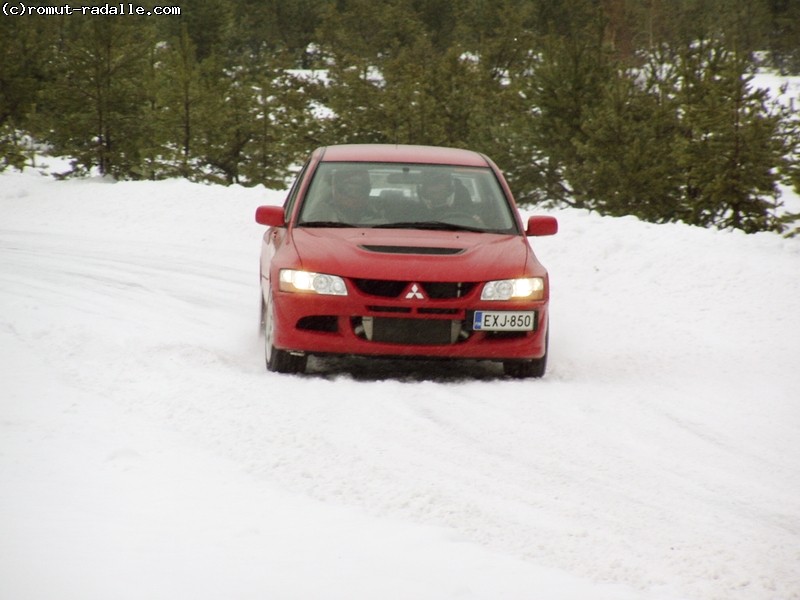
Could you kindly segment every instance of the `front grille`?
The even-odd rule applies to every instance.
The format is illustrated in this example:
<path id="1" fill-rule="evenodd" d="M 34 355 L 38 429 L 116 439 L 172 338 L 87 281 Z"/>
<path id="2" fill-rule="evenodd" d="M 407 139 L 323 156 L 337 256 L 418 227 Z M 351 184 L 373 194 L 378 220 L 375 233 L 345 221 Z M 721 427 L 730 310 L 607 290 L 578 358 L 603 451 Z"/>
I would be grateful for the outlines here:
<path id="1" fill-rule="evenodd" d="M 375 296 L 390 298 L 394 298 L 400 295 L 406 288 L 410 282 L 369 279 L 354 279 L 353 282 L 362 293 Z"/>
<path id="2" fill-rule="evenodd" d="M 368 295 L 389 298 L 397 298 L 414 282 L 408 281 L 369 279 L 354 279 L 353 282 L 359 291 Z M 470 293 L 477 284 L 473 282 L 417 282 L 426 297 L 435 300 L 460 298 Z"/>
<path id="3" fill-rule="evenodd" d="M 425 283 L 421 284 L 430 299 L 449 299 L 462 297 L 470 292 L 476 284 L 474 283 L 465 283 L 459 282 L 455 283 L 445 282 L 438 282 L 434 283 Z"/>
<path id="4" fill-rule="evenodd" d="M 465 331 L 460 320 L 369 317 L 353 317 L 352 323 L 355 334 L 365 340 L 376 342 L 417 345 L 450 345 L 464 340 L 469 337 L 469 332 Z"/>

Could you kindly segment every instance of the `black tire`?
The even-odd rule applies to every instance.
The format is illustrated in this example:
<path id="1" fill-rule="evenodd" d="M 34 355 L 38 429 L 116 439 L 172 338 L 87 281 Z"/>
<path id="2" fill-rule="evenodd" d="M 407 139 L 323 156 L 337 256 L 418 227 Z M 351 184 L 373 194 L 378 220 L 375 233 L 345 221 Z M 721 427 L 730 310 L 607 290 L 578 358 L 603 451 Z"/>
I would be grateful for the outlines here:
<path id="1" fill-rule="evenodd" d="M 525 378 L 540 378 L 544 376 L 546 369 L 546 355 L 539 359 L 515 361 L 505 361 L 503 364 L 505 374 L 510 377 L 522 379 Z"/>
<path id="2" fill-rule="evenodd" d="M 259 336 L 263 336 L 265 332 L 265 303 L 263 298 L 263 294 L 260 290 L 260 317 L 258 329 L 259 333 Z"/>
<path id="3" fill-rule="evenodd" d="M 522 360 L 504 361 L 503 365 L 506 376 L 519 379 L 528 378 L 539 378 L 543 377 L 546 371 L 549 346 L 549 327 L 546 335 L 545 348 L 545 353 L 541 358 L 528 360 Z"/>
<path id="4" fill-rule="evenodd" d="M 288 374 L 299 374 L 305 371 L 307 363 L 307 356 L 293 354 L 285 350 L 276 348 L 272 342 L 274 335 L 274 318 L 271 303 L 271 294 L 269 303 L 264 304 L 262 300 L 262 319 L 264 335 L 265 353 L 265 362 L 267 370 L 272 372 Z"/>

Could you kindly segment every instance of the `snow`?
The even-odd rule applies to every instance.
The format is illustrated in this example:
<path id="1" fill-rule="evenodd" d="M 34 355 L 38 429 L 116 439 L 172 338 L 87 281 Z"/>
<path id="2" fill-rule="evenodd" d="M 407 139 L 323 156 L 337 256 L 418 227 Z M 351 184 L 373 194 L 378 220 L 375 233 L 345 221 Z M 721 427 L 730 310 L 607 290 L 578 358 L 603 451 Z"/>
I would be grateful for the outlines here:
<path id="1" fill-rule="evenodd" d="M 0 174 L 0 597 L 17 599 L 355 599 L 786 600 L 800 598 L 800 344 L 800 239 L 644 223 L 632 218 L 608 218 L 575 210 L 549 211 L 560 221 L 560 234 L 531 241 L 551 273 L 552 291 L 551 365 L 544 380 L 506 381 L 495 364 L 312 360 L 309 376 L 283 376 L 265 372 L 258 330 L 258 255 L 262 230 L 252 219 L 257 204 L 281 204 L 284 193 L 257 188 L 207 186 L 181 181 L 115 183 L 99 179 L 57 181 L 31 169 Z"/>

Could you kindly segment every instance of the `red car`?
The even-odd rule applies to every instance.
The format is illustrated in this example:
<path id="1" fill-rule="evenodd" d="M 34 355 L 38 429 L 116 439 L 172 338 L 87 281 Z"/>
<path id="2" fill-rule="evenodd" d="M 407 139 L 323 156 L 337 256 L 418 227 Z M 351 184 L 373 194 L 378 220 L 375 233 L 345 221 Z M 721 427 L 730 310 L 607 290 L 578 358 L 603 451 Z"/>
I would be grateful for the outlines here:
<path id="1" fill-rule="evenodd" d="M 283 207 L 260 206 L 255 221 L 270 228 L 264 234 L 260 262 L 263 322 L 267 369 L 283 373 L 303 373 L 309 355 L 345 355 L 502 361 L 506 375 L 517 377 L 541 377 L 545 372 L 548 348 L 549 276 L 532 251 L 526 236 L 555 235 L 558 221 L 551 216 L 533 216 L 523 223 L 503 174 L 489 158 L 477 152 L 439 147 L 390 145 L 345 145 L 320 148 L 313 152 L 295 180 Z"/>

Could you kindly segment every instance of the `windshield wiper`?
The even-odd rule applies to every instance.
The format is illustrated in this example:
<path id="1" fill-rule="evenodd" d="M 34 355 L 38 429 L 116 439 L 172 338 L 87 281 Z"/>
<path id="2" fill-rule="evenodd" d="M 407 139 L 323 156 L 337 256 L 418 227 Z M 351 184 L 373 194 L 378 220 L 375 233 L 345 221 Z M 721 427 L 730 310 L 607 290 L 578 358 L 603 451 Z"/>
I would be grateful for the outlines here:
<path id="1" fill-rule="evenodd" d="M 357 225 L 336 221 L 308 221 L 296 224 L 301 227 L 335 228 L 350 228 L 357 227 Z"/>
<path id="2" fill-rule="evenodd" d="M 400 222 L 374 225 L 373 228 L 402 229 L 419 229 L 434 230 L 457 231 L 465 231 L 484 232 L 486 228 L 444 222 L 440 221 L 410 221 L 408 222 Z"/>

